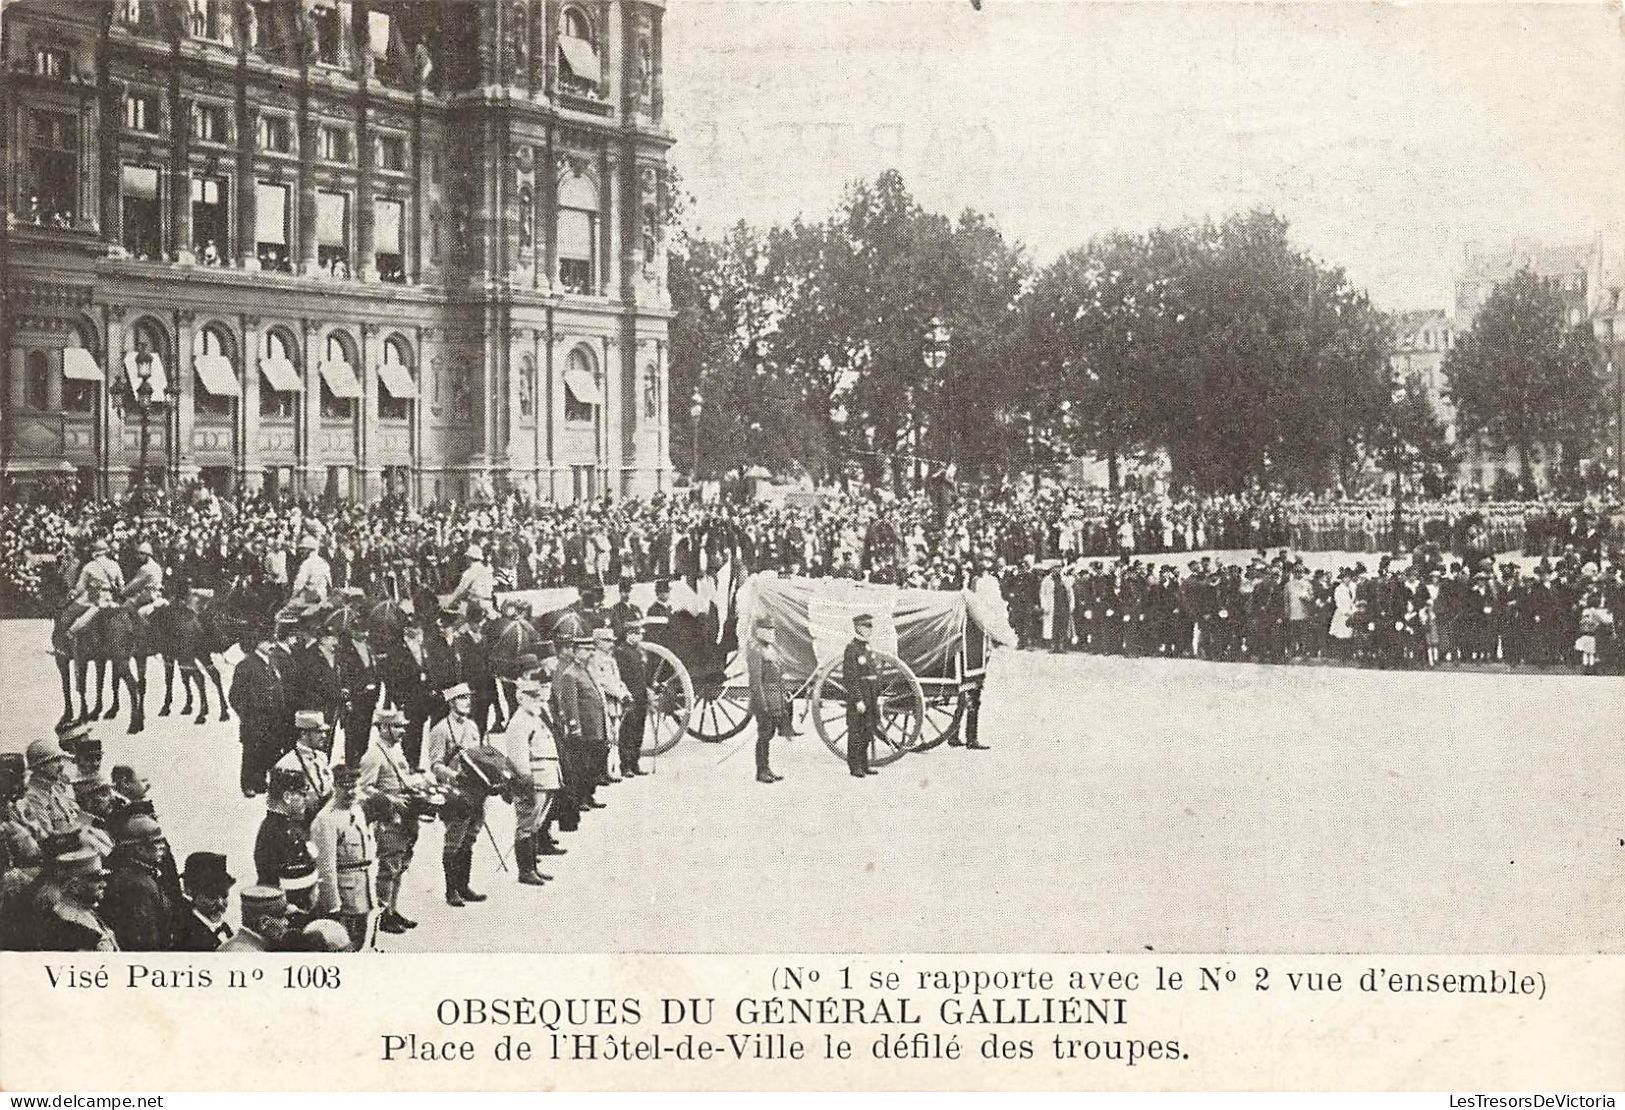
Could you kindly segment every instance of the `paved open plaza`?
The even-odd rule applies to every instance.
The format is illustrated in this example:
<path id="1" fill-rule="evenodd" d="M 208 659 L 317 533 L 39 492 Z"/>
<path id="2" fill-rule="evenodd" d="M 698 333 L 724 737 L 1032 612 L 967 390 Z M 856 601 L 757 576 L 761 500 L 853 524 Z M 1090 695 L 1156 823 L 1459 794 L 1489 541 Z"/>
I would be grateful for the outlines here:
<path id="1" fill-rule="evenodd" d="M 773 763 L 785 781 L 768 786 L 753 781 L 749 732 L 719 745 L 686 740 L 651 764 L 654 774 L 601 791 L 609 808 L 584 816 L 580 831 L 560 837 L 570 854 L 543 862 L 555 881 L 541 889 L 521 887 L 499 869 L 491 838 L 481 837 L 472 884 L 491 900 L 455 910 L 440 899 L 440 825 L 425 825 L 401 906 L 421 928 L 379 940 L 385 951 L 1207 951 L 1596 952 L 1625 948 L 1625 763 L 1619 760 L 1625 681 L 1561 675 L 1408 672 L 1000 652 L 993 659 L 983 709 L 984 752 L 938 747 L 856 782 L 811 732 L 780 746 Z M 252 881 L 251 845 L 264 806 L 237 791 L 237 725 L 152 717 L 144 735 L 125 737 L 122 720 L 100 725 L 109 764 L 130 763 L 151 779 L 157 812 L 176 852 L 225 851 L 239 883 Z M 48 732 L 61 707 L 43 621 L 0 625 L 0 749 L 17 750 Z M 511 854 L 512 809 L 491 803 L 493 841 Z M 162 683 L 154 660 L 148 689 Z"/>

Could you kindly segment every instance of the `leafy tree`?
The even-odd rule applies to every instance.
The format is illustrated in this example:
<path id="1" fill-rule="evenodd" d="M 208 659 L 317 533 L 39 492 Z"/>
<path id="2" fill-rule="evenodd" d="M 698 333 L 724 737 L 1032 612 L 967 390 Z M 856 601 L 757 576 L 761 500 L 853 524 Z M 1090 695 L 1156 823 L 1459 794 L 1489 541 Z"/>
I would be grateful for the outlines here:
<path id="1" fill-rule="evenodd" d="M 1567 323 L 1564 301 L 1553 283 L 1524 268 L 1494 290 L 1469 328 L 1446 355 L 1444 367 L 1461 434 L 1482 436 L 1492 447 L 1517 449 L 1524 489 L 1533 488 L 1532 461 L 1555 445 L 1565 446 L 1564 457 L 1573 462 L 1602 425 L 1604 386 L 1597 372 L 1594 341 L 1584 329 Z"/>

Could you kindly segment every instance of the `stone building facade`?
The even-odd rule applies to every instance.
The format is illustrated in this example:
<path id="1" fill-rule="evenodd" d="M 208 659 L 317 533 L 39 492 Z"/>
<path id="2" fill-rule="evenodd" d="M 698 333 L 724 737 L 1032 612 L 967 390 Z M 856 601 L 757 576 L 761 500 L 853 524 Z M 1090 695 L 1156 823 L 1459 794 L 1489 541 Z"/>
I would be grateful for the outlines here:
<path id="1" fill-rule="evenodd" d="M 71 473 L 103 495 L 125 490 L 138 470 L 144 439 L 152 478 L 234 488 L 373 498 L 389 491 L 416 500 L 518 489 L 547 501 L 647 494 L 669 487 L 666 214 L 669 208 L 662 75 L 662 0 L 12 0 L 3 13 L 4 313 L 0 341 L 6 352 L 0 468 L 12 478 Z"/>

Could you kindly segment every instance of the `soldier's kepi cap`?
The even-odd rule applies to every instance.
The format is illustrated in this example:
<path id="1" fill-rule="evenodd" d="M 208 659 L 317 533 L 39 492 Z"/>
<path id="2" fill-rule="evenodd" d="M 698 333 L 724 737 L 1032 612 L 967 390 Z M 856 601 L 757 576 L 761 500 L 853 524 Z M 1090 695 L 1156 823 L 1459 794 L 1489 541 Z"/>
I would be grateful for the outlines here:
<path id="1" fill-rule="evenodd" d="M 316 863 L 306 853 L 302 852 L 296 857 L 283 862 L 278 874 L 278 885 L 282 891 L 304 890 L 316 885 L 318 879 Z"/>
<path id="2" fill-rule="evenodd" d="M 89 877 L 105 877 L 109 873 L 102 867 L 101 856 L 90 848 L 81 848 L 77 850 L 47 857 L 46 869 L 54 875 L 64 878 Z"/>
<path id="3" fill-rule="evenodd" d="M 323 714 L 317 710 L 300 710 L 295 713 L 294 723 L 297 730 L 316 730 L 325 729 L 326 722 Z"/>
<path id="4" fill-rule="evenodd" d="M 446 688 L 442 692 L 442 697 L 448 702 L 460 697 L 472 697 L 472 692 L 467 683 L 458 683 L 454 685 Z"/>
<path id="5" fill-rule="evenodd" d="M 381 725 L 404 726 L 408 720 L 405 715 L 399 708 L 387 707 L 379 707 L 375 712 L 373 718 L 373 725 Z"/>
<path id="6" fill-rule="evenodd" d="M 251 886 L 241 890 L 240 899 L 243 918 L 285 915 L 288 909 L 287 896 L 277 887 Z"/>
<path id="7" fill-rule="evenodd" d="M 608 627 L 598 627 L 593 630 L 591 640 L 595 643 L 612 644 L 615 638 L 613 630 Z"/>

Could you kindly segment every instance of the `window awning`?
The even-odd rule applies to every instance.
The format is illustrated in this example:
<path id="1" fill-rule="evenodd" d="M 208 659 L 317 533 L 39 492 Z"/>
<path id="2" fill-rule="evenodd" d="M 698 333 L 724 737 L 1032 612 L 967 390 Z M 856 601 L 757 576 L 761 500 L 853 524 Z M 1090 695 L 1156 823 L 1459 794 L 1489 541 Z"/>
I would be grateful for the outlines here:
<path id="1" fill-rule="evenodd" d="M 577 403 L 588 405 L 601 405 L 601 397 L 595 377 L 590 371 L 577 367 L 569 367 L 564 370 L 564 384 Z"/>
<path id="2" fill-rule="evenodd" d="M 409 370 L 404 364 L 393 362 L 381 363 L 378 369 L 379 380 L 387 391 L 397 400 L 410 400 L 417 398 L 417 389 Z"/>
<path id="3" fill-rule="evenodd" d="M 168 391 L 168 384 L 161 358 L 153 353 L 150 357 L 150 376 L 149 380 L 155 401 L 163 401 Z M 129 387 L 132 394 L 139 390 L 141 381 L 136 352 L 127 352 L 124 362 Z"/>
<path id="4" fill-rule="evenodd" d="M 601 79 L 601 71 L 598 57 L 591 42 L 583 39 L 561 35 L 558 41 L 566 63 L 577 78 L 597 84 Z"/>
<path id="5" fill-rule="evenodd" d="M 68 379 L 99 382 L 104 380 L 103 372 L 90 351 L 81 347 L 69 347 L 62 350 L 64 376 Z"/>
<path id="6" fill-rule="evenodd" d="M 258 364 L 274 392 L 296 393 L 303 392 L 303 383 L 298 371 L 288 358 L 262 358 Z"/>
<path id="7" fill-rule="evenodd" d="M 358 399 L 362 397 L 362 388 L 353 368 L 348 362 L 330 360 L 322 362 L 319 368 L 321 374 L 336 399 Z"/>
<path id="8" fill-rule="evenodd" d="M 223 355 L 215 354 L 203 354 L 194 357 L 194 367 L 206 391 L 217 396 L 237 397 L 241 395 L 241 388 L 230 359 Z"/>

